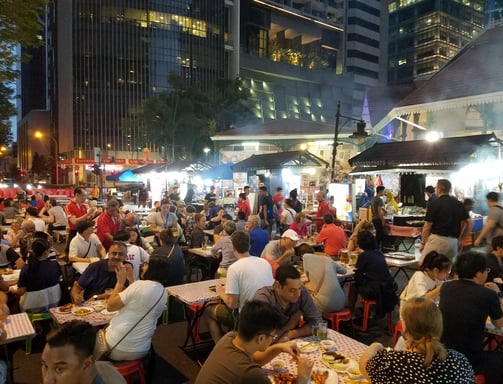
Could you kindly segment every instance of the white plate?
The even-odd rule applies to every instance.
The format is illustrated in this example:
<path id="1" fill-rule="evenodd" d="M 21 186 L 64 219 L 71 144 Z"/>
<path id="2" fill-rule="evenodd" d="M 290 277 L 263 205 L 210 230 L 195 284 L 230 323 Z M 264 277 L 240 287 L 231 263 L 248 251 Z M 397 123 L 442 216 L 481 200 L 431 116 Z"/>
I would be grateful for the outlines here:
<path id="1" fill-rule="evenodd" d="M 313 368 L 313 373 L 314 371 L 321 372 L 326 371 L 328 372 L 328 376 L 324 384 L 337 384 L 338 382 L 338 377 L 337 373 L 331 370 L 319 369 Z M 308 383 L 311 384 L 315 384 L 312 380 L 312 375 L 311 378 Z"/>
<path id="2" fill-rule="evenodd" d="M 310 353 L 318 350 L 320 345 L 314 342 L 301 341 L 303 342 L 298 342 L 297 344 L 301 353 Z"/>
<path id="3" fill-rule="evenodd" d="M 107 309 L 103 309 L 105 310 L 101 311 L 101 314 L 106 315 L 113 315 L 117 314 L 118 311 L 108 311 Z"/>
<path id="4" fill-rule="evenodd" d="M 74 306 L 71 311 L 71 313 L 77 316 L 85 316 L 95 311 L 94 310 L 92 307 L 84 307 Z"/>

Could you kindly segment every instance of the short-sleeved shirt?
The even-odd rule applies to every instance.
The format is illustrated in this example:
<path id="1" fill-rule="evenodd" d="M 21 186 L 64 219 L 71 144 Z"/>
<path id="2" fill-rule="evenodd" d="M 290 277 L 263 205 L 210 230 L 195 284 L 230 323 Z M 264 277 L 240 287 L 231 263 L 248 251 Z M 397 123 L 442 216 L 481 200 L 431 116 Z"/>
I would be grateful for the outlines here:
<path id="1" fill-rule="evenodd" d="M 98 237 L 103 245 L 107 252 L 113 242 L 104 236 L 107 233 L 113 236 L 120 230 L 121 226 L 121 221 L 119 216 L 112 216 L 105 210 L 98 218 L 96 222 L 96 233 Z"/>
<path id="2" fill-rule="evenodd" d="M 261 211 L 260 214 L 260 218 L 263 219 L 267 218 L 268 222 L 274 218 L 274 204 L 271 196 L 267 194 L 267 195 L 261 197 L 260 206 L 265 206 L 265 211 L 266 212 Z"/>
<path id="3" fill-rule="evenodd" d="M 225 294 L 232 294 L 239 295 L 240 310 L 246 302 L 252 300 L 257 290 L 265 286 L 271 286 L 274 281 L 270 264 L 265 259 L 254 257 L 246 257 L 239 259 L 228 268 L 225 290 Z"/>
<path id="4" fill-rule="evenodd" d="M 40 262 L 37 269 L 30 271 L 29 272 L 28 265 L 23 266 L 19 276 L 18 287 L 25 288 L 29 292 L 39 291 L 53 286 L 59 283 L 60 271 L 58 263 L 47 259 Z"/>
<path id="5" fill-rule="evenodd" d="M 332 256 L 337 256 L 339 252 L 340 248 L 345 248 L 347 243 L 345 231 L 340 227 L 333 224 L 326 224 L 321 230 L 316 239 L 317 242 L 322 242 L 324 245 L 325 254 L 326 253 Z"/>
<path id="6" fill-rule="evenodd" d="M 474 384 L 474 374 L 473 369 L 465 356 L 454 350 L 448 350 L 446 359 L 441 361 L 436 357 L 434 357 L 429 367 L 424 367 L 424 356 L 418 353 L 406 351 L 381 350 L 367 362 L 366 368 L 372 383 L 387 384 L 393 384 L 398 383 L 402 384 L 431 383 L 454 384 Z"/>
<path id="7" fill-rule="evenodd" d="M 461 222 L 469 218 L 468 212 L 460 201 L 453 197 L 448 195 L 443 195 L 429 205 L 425 218 L 426 222 L 432 223 L 431 229 L 431 233 L 436 235 L 450 237 L 459 238 L 461 227 Z"/>
<path id="8" fill-rule="evenodd" d="M 106 288 L 113 288 L 117 282 L 116 273 L 108 271 L 108 259 L 104 259 L 89 265 L 78 280 L 78 285 L 84 289 L 84 301 L 96 294 L 102 294 Z"/>
<path id="9" fill-rule="evenodd" d="M 20 256 L 13 248 L 7 245 L 1 243 L 0 248 L 0 267 L 5 267 L 10 265 L 14 267 L 15 263 Z"/>
<path id="10" fill-rule="evenodd" d="M 236 332 L 229 332 L 221 338 L 215 346 L 203 365 L 196 379 L 195 384 L 270 384 L 270 380 L 260 365 L 253 361 L 250 355 L 234 346 L 232 341 L 236 336 Z"/>
<path id="11" fill-rule="evenodd" d="M 60 206 L 52 206 L 48 211 L 49 215 L 50 215 L 54 216 L 55 220 L 53 224 L 53 226 L 66 226 L 67 224 L 67 218 L 65 213 L 62 207 Z"/>
<path id="12" fill-rule="evenodd" d="M 384 203 L 382 199 L 378 196 L 375 196 L 371 201 L 370 205 L 371 207 L 372 216 L 373 220 L 377 220 L 380 219 L 379 212 L 380 210 L 384 208 Z"/>
<path id="13" fill-rule="evenodd" d="M 431 279 L 425 272 L 421 271 L 416 271 L 403 291 L 400 296 L 401 302 L 402 303 L 412 298 L 421 297 L 441 284 L 441 281 Z"/>
<path id="14" fill-rule="evenodd" d="M 474 366 L 478 365 L 482 357 L 482 347 L 483 333 L 485 329 L 486 320 L 488 316 L 494 320 L 500 319 L 503 314 L 497 294 L 492 290 L 469 280 L 463 279 L 446 282 L 442 286 L 440 292 L 440 302 L 439 307 L 442 313 L 443 321 L 443 332 L 442 339 L 446 347 L 454 349 L 464 354 Z"/>
<path id="15" fill-rule="evenodd" d="M 321 315 L 305 286 L 301 285 L 301 293 L 297 302 L 293 303 L 285 310 L 277 299 L 276 295 L 275 295 L 273 286 L 269 286 L 261 288 L 255 293 L 254 299 L 268 303 L 275 307 L 282 316 L 282 326 L 286 325 L 292 316 L 299 311 L 302 312 L 304 320 L 310 325 L 314 325 L 318 323 L 318 321 L 322 320 Z"/>
<path id="16" fill-rule="evenodd" d="M 87 207 L 83 204 L 79 204 L 75 203 L 72 199 L 72 201 L 66 205 L 65 210 L 67 216 L 71 216 L 77 218 L 84 216 L 87 214 Z M 68 223 L 70 230 L 76 230 L 76 228 L 75 224 L 71 222 L 71 220 L 70 219 Z"/>
<path id="17" fill-rule="evenodd" d="M 265 247 L 269 242 L 269 235 L 267 231 L 259 227 L 255 227 L 249 232 L 250 240 L 250 255 L 255 256 L 260 256 L 262 253 Z"/>
<path id="18" fill-rule="evenodd" d="M 82 235 L 78 233 L 71 241 L 69 247 L 69 257 L 91 258 L 100 257 L 100 253 L 97 249 L 102 245 L 96 234 L 91 234 L 87 242 Z"/>
<path id="19" fill-rule="evenodd" d="M 488 211 L 488 215 L 487 219 L 493 220 L 495 223 L 495 225 L 492 229 L 486 236 L 486 241 L 490 244 L 493 238 L 497 236 L 503 235 L 503 207 L 496 205 L 497 206 L 490 207 Z"/>

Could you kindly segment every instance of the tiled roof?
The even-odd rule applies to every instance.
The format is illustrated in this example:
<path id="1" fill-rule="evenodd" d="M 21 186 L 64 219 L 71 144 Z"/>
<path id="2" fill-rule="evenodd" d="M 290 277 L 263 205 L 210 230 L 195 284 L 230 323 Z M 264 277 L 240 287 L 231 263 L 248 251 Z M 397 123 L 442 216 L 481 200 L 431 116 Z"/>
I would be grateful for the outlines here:
<path id="1" fill-rule="evenodd" d="M 349 164 L 353 167 L 358 167 L 359 172 L 363 171 L 367 169 L 371 171 L 389 169 L 409 169 L 413 168 L 422 169 L 430 168 L 437 169 L 444 167 L 444 169 L 450 169 L 454 166 L 466 163 L 472 161 L 479 156 L 478 150 L 484 147 L 493 147 L 495 156 L 497 149 L 493 144 L 498 140 L 494 134 L 488 134 L 459 137 L 444 138 L 434 142 L 430 142 L 426 140 L 418 140 L 399 142 L 377 143 L 370 148 L 355 156 L 349 160 Z"/>
<path id="2" fill-rule="evenodd" d="M 328 163 L 307 151 L 291 151 L 287 152 L 282 152 L 258 155 L 254 155 L 242 161 L 235 164 L 232 168 L 234 172 L 241 172 L 252 171 L 260 169 L 280 169 L 284 167 L 295 166 L 309 167 L 318 166 L 323 166 L 327 167 Z"/>
<path id="3" fill-rule="evenodd" d="M 402 107 L 473 96 L 503 91 L 503 67 L 501 63 L 503 56 L 503 25 L 485 31 L 466 46 L 431 78 L 421 86 L 402 100 L 396 107 Z"/>

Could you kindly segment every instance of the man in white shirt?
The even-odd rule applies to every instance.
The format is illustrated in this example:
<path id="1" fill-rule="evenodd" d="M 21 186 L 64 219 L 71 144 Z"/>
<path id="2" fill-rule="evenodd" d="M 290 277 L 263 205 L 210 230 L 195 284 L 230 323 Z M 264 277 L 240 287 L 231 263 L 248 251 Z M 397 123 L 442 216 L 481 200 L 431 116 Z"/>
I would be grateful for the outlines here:
<path id="1" fill-rule="evenodd" d="M 130 236 L 131 236 L 129 231 L 125 229 L 118 231 L 114 236 L 114 241 L 121 241 L 125 243 L 127 247 L 127 252 L 125 260 L 132 265 L 133 271 L 133 276 L 135 281 L 140 279 L 140 271 L 141 265 L 149 261 L 150 256 L 144 249 L 134 244 L 129 243 Z"/>
<path id="2" fill-rule="evenodd" d="M 70 262 L 86 262 L 90 263 L 92 258 L 98 258 L 103 259 L 106 254 L 105 250 L 96 234 L 94 232 L 94 222 L 81 221 L 76 224 L 77 235 L 71 240 L 68 254 Z"/>
<path id="3" fill-rule="evenodd" d="M 250 238 L 247 232 L 241 231 L 237 231 L 232 234 L 231 239 L 235 255 L 238 260 L 231 265 L 228 269 L 225 287 L 222 285 L 216 285 L 216 292 L 225 304 L 211 305 L 205 311 L 203 315 L 207 322 L 210 333 L 216 343 L 225 333 L 223 327 L 234 329 L 237 322 L 237 309 L 241 309 L 246 302 L 252 300 L 257 290 L 263 287 L 272 285 L 274 281 L 270 264 L 265 259 L 254 257 L 250 257 L 249 253 L 250 243 Z"/>

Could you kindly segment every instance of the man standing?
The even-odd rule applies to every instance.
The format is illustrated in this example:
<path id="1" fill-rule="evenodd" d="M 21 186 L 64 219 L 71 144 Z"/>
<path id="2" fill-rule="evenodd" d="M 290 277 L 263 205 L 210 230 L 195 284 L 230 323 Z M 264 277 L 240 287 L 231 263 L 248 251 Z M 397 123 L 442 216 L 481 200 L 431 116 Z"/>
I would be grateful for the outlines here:
<path id="1" fill-rule="evenodd" d="M 312 326 L 318 323 L 322 319 L 319 311 L 313 301 L 311 296 L 302 282 L 300 273 L 293 265 L 284 265 L 277 269 L 273 286 L 263 287 L 256 292 L 254 299 L 269 303 L 281 313 L 281 326 L 277 329 L 278 339 L 283 341 L 312 335 Z M 299 323 L 302 318 L 304 323 Z"/>
<path id="2" fill-rule="evenodd" d="M 105 211 L 100 215 L 96 221 L 96 233 L 106 251 L 108 251 L 113 241 L 114 241 L 113 236 L 120 230 L 121 226 L 121 220 L 119 214 L 119 205 L 118 201 L 114 199 L 107 200 L 107 205 Z"/>
<path id="3" fill-rule="evenodd" d="M 237 261 L 228 267 L 225 287 L 221 285 L 216 285 L 216 292 L 222 300 L 224 304 L 209 306 L 205 311 L 203 316 L 206 320 L 211 335 L 216 344 L 224 334 L 223 326 L 231 329 L 235 329 L 237 318 L 236 309 L 241 309 L 247 301 L 252 300 L 257 290 L 262 287 L 272 285 L 274 280 L 273 280 L 271 267 L 267 261 L 261 258 L 251 257 L 248 252 L 250 245 L 249 235 L 245 232 L 237 231 L 232 234 L 231 238 L 232 244 Z"/>
<path id="4" fill-rule="evenodd" d="M 274 223 L 274 204 L 272 198 L 268 193 L 267 187 L 261 186 L 259 189 L 259 216 L 262 221 L 262 227 L 268 232 L 269 236 L 271 235 L 273 223 Z"/>
<path id="5" fill-rule="evenodd" d="M 464 238 L 471 232 L 472 226 L 472 222 L 468 213 L 461 202 L 454 197 L 449 195 L 451 188 L 451 184 L 449 180 L 445 179 L 438 179 L 436 187 L 436 191 L 438 198 L 428 208 L 425 218 L 425 223 L 422 230 L 420 252 L 421 250 L 421 263 L 427 253 L 434 251 L 445 255 L 453 260 L 462 246 Z"/>
<path id="6" fill-rule="evenodd" d="M 116 384 L 126 384 L 125 380 L 115 368 L 112 364 L 108 362 L 96 361 L 93 355 L 96 342 L 96 331 L 90 323 L 79 320 L 72 320 L 51 331 L 47 337 L 47 342 L 42 353 L 42 380 L 43 384 L 95 384 L 99 383 Z"/>
<path id="7" fill-rule="evenodd" d="M 316 196 L 318 203 L 318 207 L 316 216 L 311 218 L 315 223 L 317 227 L 317 232 L 320 232 L 323 226 L 324 222 L 324 215 L 330 214 L 336 217 L 336 211 L 335 206 L 332 210 L 325 199 L 325 192 L 319 191 Z"/>
<path id="8" fill-rule="evenodd" d="M 277 340 L 276 332 L 281 325 L 281 316 L 270 304 L 254 300 L 245 304 L 241 313 L 238 332 L 228 332 L 216 345 L 202 367 L 196 379 L 196 384 L 269 384 L 270 380 L 262 368 L 263 365 L 268 363 L 281 352 L 288 353 L 296 359 L 300 356 L 297 345 L 293 342 L 270 344 Z M 298 361 L 298 377 L 295 383 L 300 384 L 308 383 L 313 362 L 306 358 L 301 357 Z"/>
<path id="9" fill-rule="evenodd" d="M 250 255 L 260 257 L 265 247 L 269 241 L 269 234 L 265 230 L 260 227 L 260 219 L 258 215 L 250 215 L 247 222 L 247 230 L 249 234 L 250 238 Z"/>
<path id="10" fill-rule="evenodd" d="M 387 213 L 385 209 L 384 204 L 382 197 L 384 193 L 385 187 L 383 186 L 377 186 L 376 189 L 376 194 L 370 203 L 371 210 L 372 214 L 372 222 L 374 226 L 376 233 L 375 237 L 377 249 L 382 249 L 382 242 L 384 237 L 385 217 Z"/>
<path id="11" fill-rule="evenodd" d="M 503 351 L 484 351 L 482 345 L 484 332 L 488 317 L 497 329 L 503 326 L 503 315 L 499 297 L 501 293 L 496 283 L 486 283 L 488 273 L 487 260 L 484 254 L 472 251 L 468 251 L 460 254 L 457 258 L 454 268 L 460 279 L 450 281 L 443 284 L 440 290 L 440 302 L 439 307 L 442 313 L 443 321 L 443 331 L 442 340 L 447 348 L 454 349 L 464 354 L 473 366 L 475 373 L 483 373 L 487 384 L 503 383 Z"/>
<path id="12" fill-rule="evenodd" d="M 88 211 L 86 205 L 83 203 L 86 201 L 87 195 L 85 190 L 79 187 L 74 189 L 74 198 L 67 204 L 65 208 L 65 212 L 68 218 L 68 222 L 69 230 L 65 252 L 68 253 L 69 246 L 72 239 L 77 233 L 76 226 L 77 222 L 88 221 L 93 217 L 96 210 L 97 209 L 93 208 Z"/>
<path id="13" fill-rule="evenodd" d="M 427 209 L 430 205 L 432 203 L 436 200 L 438 199 L 438 197 L 435 193 L 435 188 L 432 186 L 430 185 L 425 188 L 425 192 L 428 197 L 426 204 Z"/>
<path id="14" fill-rule="evenodd" d="M 488 216 L 483 228 L 474 243 L 474 246 L 479 246 L 484 238 L 489 248 L 493 238 L 503 234 L 503 207 L 499 205 L 500 198 L 500 194 L 496 192 L 490 192 L 486 195 L 487 203 L 489 208 L 488 212 Z"/>
<path id="15" fill-rule="evenodd" d="M 116 272 L 120 265 L 124 263 L 126 257 L 127 249 L 125 244 L 121 242 L 114 242 L 111 246 L 108 254 L 109 258 L 98 261 L 89 265 L 80 277 L 74 284 L 71 291 L 72 302 L 77 305 L 97 294 L 98 299 L 105 299 L 105 289 L 115 287 L 117 281 Z M 126 264 L 128 276 L 128 283 L 134 281 L 132 268 L 130 264 Z"/>

